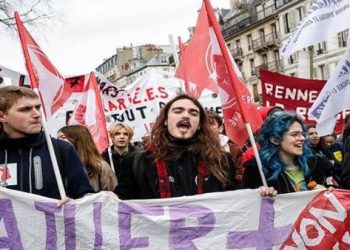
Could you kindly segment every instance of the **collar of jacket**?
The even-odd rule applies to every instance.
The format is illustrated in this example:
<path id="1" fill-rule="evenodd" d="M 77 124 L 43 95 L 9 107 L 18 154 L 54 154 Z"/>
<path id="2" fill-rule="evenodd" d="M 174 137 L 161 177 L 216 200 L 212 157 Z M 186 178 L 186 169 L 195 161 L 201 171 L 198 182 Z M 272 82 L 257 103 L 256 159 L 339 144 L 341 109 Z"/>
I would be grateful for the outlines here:
<path id="1" fill-rule="evenodd" d="M 39 132 L 41 133 L 35 134 L 30 134 L 22 138 L 15 139 L 9 138 L 8 138 L 4 132 L 1 133 L 0 138 L 0 148 L 4 148 L 8 149 L 15 148 L 31 148 L 41 144 L 45 142 L 45 136 L 43 131 Z"/>

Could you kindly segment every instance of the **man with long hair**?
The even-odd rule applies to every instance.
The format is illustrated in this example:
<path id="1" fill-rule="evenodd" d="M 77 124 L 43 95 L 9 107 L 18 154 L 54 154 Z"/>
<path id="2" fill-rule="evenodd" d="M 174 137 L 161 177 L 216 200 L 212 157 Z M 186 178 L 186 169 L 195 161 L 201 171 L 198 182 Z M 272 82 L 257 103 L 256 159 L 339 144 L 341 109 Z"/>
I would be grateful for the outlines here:
<path id="1" fill-rule="evenodd" d="M 124 163 L 133 169 L 127 172 L 120 180 L 115 192 L 122 199 L 137 199 L 166 198 L 193 195 L 198 194 L 236 189 L 236 184 L 234 180 L 234 169 L 231 157 L 227 157 L 227 155 L 221 146 L 216 135 L 212 132 L 209 121 L 205 111 L 199 102 L 195 99 L 187 95 L 178 95 L 167 103 L 161 111 L 154 124 L 151 135 L 150 146 L 145 150 L 127 158 Z M 274 190 L 268 188 L 260 193 L 272 194 Z"/>

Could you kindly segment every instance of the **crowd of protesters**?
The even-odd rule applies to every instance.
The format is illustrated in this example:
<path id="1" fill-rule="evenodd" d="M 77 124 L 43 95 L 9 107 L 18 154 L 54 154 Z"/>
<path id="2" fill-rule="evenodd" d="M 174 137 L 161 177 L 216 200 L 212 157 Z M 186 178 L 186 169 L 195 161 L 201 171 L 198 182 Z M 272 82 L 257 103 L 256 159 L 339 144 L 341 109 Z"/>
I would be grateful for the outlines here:
<path id="1" fill-rule="evenodd" d="M 126 124 L 119 123 L 112 126 L 109 133 L 111 146 L 100 155 L 87 128 L 80 125 L 71 125 L 61 128 L 57 135 L 58 139 L 51 139 L 66 192 L 68 197 L 75 199 L 91 193 L 102 191 L 112 191 L 121 199 L 140 199 L 167 198 L 246 188 L 258 189 L 262 196 L 274 196 L 278 193 L 286 193 L 333 187 L 350 189 L 349 130 L 350 126 L 349 115 L 346 120 L 344 132 L 340 138 L 335 134 L 319 137 L 315 126 L 306 124 L 297 114 L 276 107 L 261 109 L 264 122 L 256 136 L 264 176 L 267 182 L 267 187 L 263 184 L 256 158 L 249 144 L 242 148 L 232 142 L 224 133 L 224 124 L 220 115 L 204 109 L 197 99 L 181 94 L 172 99 L 163 107 L 154 124 L 150 134 L 145 135 L 144 140 L 136 146 L 132 145 L 133 129 Z M 60 199 L 60 194 L 41 124 L 40 99 L 34 91 L 23 87 L 9 86 L 0 89 L 0 158 L 1 170 L 0 186 L 53 198 Z M 6 182 L 7 169 L 16 174 L 11 182 Z"/>

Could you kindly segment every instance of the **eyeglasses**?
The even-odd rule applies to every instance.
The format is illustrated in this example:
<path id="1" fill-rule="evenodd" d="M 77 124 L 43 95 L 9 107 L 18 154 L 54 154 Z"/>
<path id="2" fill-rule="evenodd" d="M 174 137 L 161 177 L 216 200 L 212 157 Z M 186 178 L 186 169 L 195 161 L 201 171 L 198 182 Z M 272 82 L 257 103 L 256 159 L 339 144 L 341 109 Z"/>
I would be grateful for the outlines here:
<path id="1" fill-rule="evenodd" d="M 306 132 L 298 131 L 295 131 L 285 134 L 288 135 L 296 139 L 296 138 L 300 138 L 302 135 L 305 139 L 306 138 L 308 137 L 308 133 Z"/>

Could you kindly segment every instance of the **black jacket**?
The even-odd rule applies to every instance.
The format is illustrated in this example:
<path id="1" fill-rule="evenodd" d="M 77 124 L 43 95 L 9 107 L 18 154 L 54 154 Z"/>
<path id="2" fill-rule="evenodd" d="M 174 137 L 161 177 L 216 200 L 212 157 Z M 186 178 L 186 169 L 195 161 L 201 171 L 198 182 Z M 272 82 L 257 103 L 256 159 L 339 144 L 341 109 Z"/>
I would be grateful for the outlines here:
<path id="1" fill-rule="evenodd" d="M 333 172 L 334 168 L 332 164 L 326 158 L 316 155 L 310 158 L 308 163 L 310 170 L 310 174 L 304 177 L 307 185 L 311 181 L 315 181 L 316 183 L 324 186 L 328 186 L 326 182 L 327 177 L 331 177 L 335 174 Z M 243 177 L 243 184 L 244 188 L 257 188 L 263 185 L 261 179 L 258 168 L 255 158 L 248 161 L 244 164 L 245 171 Z M 293 187 L 286 174 L 282 171 L 279 175 L 276 180 L 268 180 L 269 176 L 268 174 L 269 173 L 265 174 L 267 183 L 268 186 L 272 186 L 279 194 L 286 193 L 295 192 Z"/>
<path id="2" fill-rule="evenodd" d="M 130 144 L 129 144 L 128 148 L 128 152 L 121 155 L 113 149 L 113 144 L 110 148 L 112 155 L 113 164 L 114 167 L 114 171 L 117 177 L 118 180 L 118 182 L 121 174 L 124 159 L 129 155 L 133 153 L 136 149 L 135 147 Z M 108 149 L 106 149 L 102 154 L 103 159 L 111 166 L 113 165 L 110 163 L 110 158 L 108 153 Z"/>
<path id="3" fill-rule="evenodd" d="M 148 151 L 142 151 L 128 156 L 124 162 L 129 171 L 123 171 L 119 183 L 114 192 L 122 199 L 145 199 L 160 198 L 158 179 L 158 176 L 155 164 L 152 158 L 152 152 Z M 169 179 L 171 197 L 177 197 L 197 194 L 197 170 L 198 160 L 191 154 L 185 151 L 177 161 L 166 161 L 166 166 Z M 222 183 L 215 177 L 211 175 L 207 178 L 204 178 L 203 189 L 204 193 L 237 189 L 234 180 L 235 175 L 232 160 L 229 154 L 227 153 L 225 169 L 227 170 L 230 181 L 228 185 L 224 187 Z"/>
<path id="4" fill-rule="evenodd" d="M 9 139 L 4 134 L 0 135 L 0 169 L 2 173 L 6 175 L 5 178 L 0 180 L 0 185 L 12 189 L 40 195 L 51 198 L 60 199 L 59 192 L 44 134 L 45 133 L 41 132 L 38 134 L 30 135 L 26 137 L 18 139 Z M 58 146 L 60 153 L 56 155 L 60 162 L 64 168 L 64 173 L 66 181 L 66 188 L 67 196 L 73 198 L 79 198 L 88 193 L 95 193 L 90 185 L 84 170 L 84 166 L 72 145 L 61 140 L 52 139 L 57 148 Z"/>

